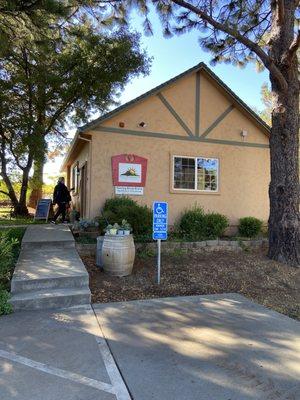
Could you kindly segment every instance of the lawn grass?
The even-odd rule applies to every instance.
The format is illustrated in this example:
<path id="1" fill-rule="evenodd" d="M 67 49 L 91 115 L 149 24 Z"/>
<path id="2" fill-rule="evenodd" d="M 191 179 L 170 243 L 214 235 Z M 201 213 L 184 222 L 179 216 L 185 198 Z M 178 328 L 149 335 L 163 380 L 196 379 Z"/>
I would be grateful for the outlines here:
<path id="1" fill-rule="evenodd" d="M 34 216 L 22 217 L 11 217 L 10 213 L 11 209 L 10 207 L 1 207 L 0 210 L 0 226 L 24 225 L 37 224 L 42 224 L 46 222 L 45 220 L 34 220 Z"/>
<path id="2" fill-rule="evenodd" d="M 47 222 L 44 220 L 35 220 L 32 218 L 13 218 L 9 219 L 3 218 L 0 217 L 0 226 L 6 226 L 25 225 L 40 224 L 44 224 Z"/>

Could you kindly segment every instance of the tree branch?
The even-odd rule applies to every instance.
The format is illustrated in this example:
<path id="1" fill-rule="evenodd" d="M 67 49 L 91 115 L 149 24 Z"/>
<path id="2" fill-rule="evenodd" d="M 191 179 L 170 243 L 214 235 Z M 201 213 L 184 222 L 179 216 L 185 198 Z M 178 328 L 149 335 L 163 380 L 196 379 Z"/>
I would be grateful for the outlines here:
<path id="1" fill-rule="evenodd" d="M 299 29 L 297 35 L 295 38 L 289 48 L 284 55 L 282 61 L 284 63 L 289 63 L 292 59 L 296 53 L 299 48 L 300 44 L 300 31 Z"/>
<path id="2" fill-rule="evenodd" d="M 285 78 L 281 72 L 276 66 L 272 58 L 268 56 L 261 47 L 251 40 L 245 36 L 241 34 L 236 30 L 229 26 L 221 23 L 217 21 L 212 17 L 203 11 L 199 8 L 189 3 L 184 0 L 172 0 L 172 2 L 193 12 L 209 24 L 216 29 L 226 33 L 236 39 L 250 50 L 254 52 L 261 60 L 265 66 L 275 78 L 278 82 L 282 89 L 282 90 L 287 91 L 288 85 Z"/>
<path id="3" fill-rule="evenodd" d="M 74 96 L 63 104 L 52 116 L 49 121 L 48 127 L 45 130 L 45 135 L 49 133 L 53 127 L 55 123 L 60 116 L 62 114 L 71 106 L 73 102 L 74 102 L 79 98 L 76 96 Z"/>

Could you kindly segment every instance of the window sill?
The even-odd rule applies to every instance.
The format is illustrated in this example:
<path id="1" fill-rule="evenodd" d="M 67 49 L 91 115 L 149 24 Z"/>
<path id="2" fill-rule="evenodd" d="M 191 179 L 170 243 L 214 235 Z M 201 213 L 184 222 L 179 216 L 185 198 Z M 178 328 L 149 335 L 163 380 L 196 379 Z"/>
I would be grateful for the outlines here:
<path id="1" fill-rule="evenodd" d="M 209 191 L 188 190 L 184 189 L 175 189 L 171 188 L 170 191 L 170 193 L 175 194 L 182 194 L 199 195 L 211 195 L 216 196 L 221 195 L 220 191 L 215 192 Z"/>

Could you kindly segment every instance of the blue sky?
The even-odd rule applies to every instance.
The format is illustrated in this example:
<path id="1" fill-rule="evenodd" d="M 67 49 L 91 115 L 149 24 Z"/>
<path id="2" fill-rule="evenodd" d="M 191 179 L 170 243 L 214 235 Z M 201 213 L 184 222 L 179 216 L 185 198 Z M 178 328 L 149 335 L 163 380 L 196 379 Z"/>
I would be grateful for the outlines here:
<path id="1" fill-rule="evenodd" d="M 131 17 L 131 25 L 133 29 L 142 34 L 142 48 L 146 49 L 148 55 L 153 57 L 152 67 L 149 76 L 137 78 L 128 84 L 120 99 L 122 103 L 130 100 L 188 69 L 201 62 L 205 62 L 222 80 L 250 106 L 259 109 L 263 108 L 261 100 L 260 91 L 262 84 L 268 81 L 268 75 L 266 71 L 260 73 L 256 72 L 255 64 L 248 64 L 246 68 L 241 69 L 231 65 L 220 64 L 214 67 L 210 67 L 211 54 L 206 52 L 201 49 L 198 42 L 199 34 L 195 30 L 189 33 L 167 39 L 163 37 L 161 24 L 156 14 L 151 12 L 151 19 L 154 30 L 154 36 L 145 36 L 143 33 L 142 22 L 144 20 L 135 13 Z"/>
<path id="2" fill-rule="evenodd" d="M 138 96 L 201 62 L 205 62 L 228 86 L 250 106 L 259 109 L 263 108 L 260 92 L 262 84 L 268 81 L 268 75 L 266 71 L 260 73 L 256 72 L 255 64 L 248 64 L 245 68 L 241 69 L 231 65 L 220 64 L 214 67 L 209 66 L 211 54 L 203 51 L 200 47 L 198 41 L 199 35 L 197 31 L 174 37 L 167 39 L 163 37 L 161 24 L 156 14 L 153 12 L 150 19 L 155 33 L 151 36 L 145 36 L 142 28 L 143 18 L 133 12 L 130 23 L 133 30 L 141 33 L 141 48 L 146 50 L 148 55 L 153 57 L 152 66 L 149 75 L 145 77 L 141 76 L 134 79 L 127 85 L 119 100 L 122 104 Z M 46 175 L 55 175 L 59 173 L 59 168 L 61 161 L 61 157 L 52 162 L 47 163 L 45 169 Z M 69 133 L 73 135 L 74 131 Z"/>

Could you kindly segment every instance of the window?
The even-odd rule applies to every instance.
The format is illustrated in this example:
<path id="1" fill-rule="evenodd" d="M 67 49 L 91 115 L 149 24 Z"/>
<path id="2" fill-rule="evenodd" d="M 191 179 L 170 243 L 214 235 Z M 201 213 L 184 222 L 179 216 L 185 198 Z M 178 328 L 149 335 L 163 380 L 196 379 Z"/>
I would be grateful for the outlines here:
<path id="1" fill-rule="evenodd" d="M 215 158 L 193 157 L 188 157 L 174 156 L 174 171 L 173 188 L 181 190 L 190 190 L 212 192 L 218 192 L 219 160 Z"/>

